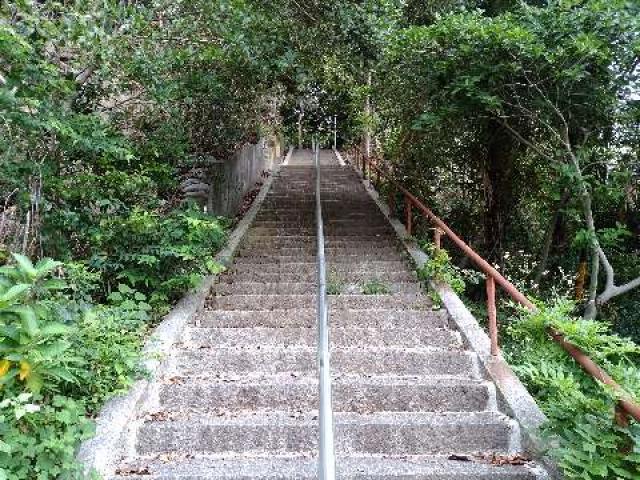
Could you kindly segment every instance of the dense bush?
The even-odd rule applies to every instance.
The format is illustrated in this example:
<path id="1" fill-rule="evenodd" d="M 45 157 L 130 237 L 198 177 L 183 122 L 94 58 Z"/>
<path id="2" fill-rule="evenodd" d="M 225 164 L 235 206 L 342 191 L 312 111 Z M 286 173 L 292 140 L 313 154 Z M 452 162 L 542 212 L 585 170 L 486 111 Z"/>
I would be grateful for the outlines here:
<path id="1" fill-rule="evenodd" d="M 539 303 L 537 312 L 524 312 L 510 323 L 504 341 L 504 351 L 507 358 L 549 419 L 545 429 L 550 445 L 559 440 L 559 448 L 550 450 L 550 454 L 557 459 L 568 479 L 636 479 L 640 469 L 640 424 L 632 423 L 629 428 L 617 427 L 614 421 L 616 394 L 595 381 L 572 360 L 563 348 L 549 338 L 548 327 L 564 333 L 566 339 L 586 352 L 637 400 L 640 396 L 640 347 L 631 341 L 610 333 L 608 326 L 598 321 L 583 320 L 574 317 L 575 303 L 563 298 L 548 306 Z"/>
<path id="2" fill-rule="evenodd" d="M 136 209 L 132 210 L 127 216 L 106 218 L 101 221 L 99 230 L 92 239 L 92 253 L 88 265 L 102 272 L 105 291 L 109 292 L 120 283 L 125 283 L 148 295 L 148 301 L 154 306 L 176 300 L 186 291 L 195 285 L 203 274 L 214 272 L 218 267 L 213 260 L 213 255 L 225 240 L 224 224 L 201 213 L 195 207 L 174 211 L 167 215 Z"/>
<path id="3" fill-rule="evenodd" d="M 125 392 L 132 382 L 142 374 L 140 351 L 147 330 L 178 296 L 195 285 L 203 275 L 217 269 L 213 256 L 225 237 L 225 228 L 216 220 L 187 208 L 164 217 L 136 210 L 126 222 L 118 219 L 104 229 L 107 239 L 97 247 L 108 245 L 112 250 L 104 258 L 110 261 L 65 264 L 46 259 L 34 264 L 26 257 L 16 254 L 13 262 L 0 268 L 0 479 L 20 480 L 70 478 L 79 477 L 79 469 L 74 460 L 78 443 L 89 436 L 92 430 L 87 415 L 94 415 L 108 398 Z M 103 285 L 109 285 L 110 292 L 105 298 Z M 140 286 L 139 290 L 128 285 Z"/>

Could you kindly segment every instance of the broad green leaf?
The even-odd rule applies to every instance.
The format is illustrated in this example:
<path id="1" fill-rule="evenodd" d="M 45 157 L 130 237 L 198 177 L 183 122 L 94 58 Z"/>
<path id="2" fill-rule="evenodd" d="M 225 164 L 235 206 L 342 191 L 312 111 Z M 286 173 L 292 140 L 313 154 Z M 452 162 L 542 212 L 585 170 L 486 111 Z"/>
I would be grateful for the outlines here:
<path id="1" fill-rule="evenodd" d="M 57 323 L 49 323 L 40 329 L 40 334 L 45 337 L 48 336 L 63 335 L 71 332 L 72 330 L 71 328 L 63 324 Z"/>
<path id="2" fill-rule="evenodd" d="M 20 318 L 22 326 L 25 332 L 30 336 L 34 336 L 38 333 L 39 329 L 37 318 L 36 314 L 32 308 L 27 306 L 13 308 L 13 310 Z"/>
<path id="3" fill-rule="evenodd" d="M 46 258 L 39 261 L 35 266 L 38 276 L 42 276 L 49 273 L 57 268 L 63 264 L 50 258 Z"/>
<path id="4" fill-rule="evenodd" d="M 48 369 L 46 373 L 49 375 L 56 377 L 69 383 L 76 383 L 78 380 L 69 370 L 59 367 Z"/>
<path id="5" fill-rule="evenodd" d="M 22 283 L 23 284 L 18 284 L 13 286 L 6 292 L 0 296 L 0 302 L 8 304 L 28 291 L 31 287 L 31 285 Z"/>
<path id="6" fill-rule="evenodd" d="M 43 384 L 43 380 L 40 374 L 36 372 L 31 372 L 26 379 L 26 385 L 29 390 L 34 393 L 39 393 L 42 388 Z"/>
<path id="7" fill-rule="evenodd" d="M 24 271 L 29 277 L 34 278 L 36 277 L 38 273 L 33 264 L 29 258 L 21 254 L 13 253 L 12 255 L 18 264 L 22 271 Z"/>

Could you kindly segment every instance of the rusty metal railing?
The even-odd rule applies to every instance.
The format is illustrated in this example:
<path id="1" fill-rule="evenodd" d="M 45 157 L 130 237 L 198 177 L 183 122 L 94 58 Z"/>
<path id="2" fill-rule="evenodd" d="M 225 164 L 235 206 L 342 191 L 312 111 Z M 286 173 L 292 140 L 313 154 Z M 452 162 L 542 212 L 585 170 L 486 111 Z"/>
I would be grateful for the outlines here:
<path id="1" fill-rule="evenodd" d="M 496 303 L 496 284 L 500 287 L 515 301 L 531 311 L 536 310 L 536 306 L 499 272 L 468 245 L 420 200 L 396 181 L 390 169 L 377 157 L 368 157 L 359 149 L 355 149 L 355 167 L 362 172 L 362 177 L 370 179 L 375 172 L 378 185 L 382 177 L 386 179 L 392 189 L 392 212 L 395 212 L 395 193 L 399 191 L 404 197 L 404 211 L 406 230 L 411 236 L 414 219 L 413 214 L 414 209 L 420 212 L 435 226 L 434 241 L 436 248 L 441 248 L 441 236 L 446 236 L 485 274 L 487 299 L 488 325 L 492 356 L 499 356 L 498 325 Z M 640 422 L 640 405 L 598 365 L 578 347 L 570 343 L 561 332 L 550 328 L 549 335 L 557 343 L 589 374 L 597 380 L 613 389 L 618 397 L 616 420 L 619 425 L 627 426 L 629 416 Z"/>

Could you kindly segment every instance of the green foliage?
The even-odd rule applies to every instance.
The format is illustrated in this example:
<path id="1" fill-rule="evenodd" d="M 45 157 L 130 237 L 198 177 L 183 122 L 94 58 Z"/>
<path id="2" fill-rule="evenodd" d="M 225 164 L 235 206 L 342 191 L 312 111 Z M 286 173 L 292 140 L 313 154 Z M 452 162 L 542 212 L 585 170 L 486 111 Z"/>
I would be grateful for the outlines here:
<path id="1" fill-rule="evenodd" d="M 97 412 L 104 401 L 113 396 L 124 393 L 134 380 L 144 374 L 140 362 L 140 350 L 144 336 L 148 329 L 148 306 L 143 300 L 137 301 L 127 300 L 115 306 L 98 306 L 84 314 L 77 322 L 77 334 L 73 339 L 71 348 L 82 360 L 82 364 L 77 371 L 78 381 L 67 390 L 73 397 L 81 399 L 90 412 Z"/>
<path id="2" fill-rule="evenodd" d="M 0 480 L 48 480 L 81 478 L 80 468 L 75 461 L 76 446 L 79 441 L 90 437 L 93 432 L 92 423 L 86 418 L 82 403 L 67 397 L 55 396 L 45 403 L 42 397 L 35 397 L 30 394 L 25 393 L 12 397 L 5 398 L 0 401 Z"/>
<path id="3" fill-rule="evenodd" d="M 24 387 L 32 392 L 39 393 L 46 382 L 71 382 L 75 380 L 69 368 L 76 360 L 68 354 L 71 329 L 57 320 L 52 310 L 43 300 L 53 292 L 60 290 L 65 285 L 57 279 L 48 278 L 52 270 L 56 269 L 60 264 L 49 259 L 42 260 L 35 265 L 25 256 L 14 254 L 16 265 L 0 267 L 0 387 L 11 390 L 18 390 Z"/>
<path id="4" fill-rule="evenodd" d="M 376 295 L 387 294 L 391 292 L 389 285 L 384 282 L 377 280 L 372 280 L 365 282 L 362 286 L 362 293 L 365 295 Z"/>
<path id="5" fill-rule="evenodd" d="M 75 453 L 78 442 L 88 437 L 93 429 L 85 412 L 96 412 L 105 400 L 116 394 L 124 392 L 134 379 L 142 374 L 139 353 L 151 310 L 143 294 L 122 284 L 110 297 L 111 305 L 95 306 L 87 305 L 99 276 L 76 264 L 70 267 L 69 284 L 62 278 L 53 278 L 51 274 L 65 269 L 61 263 L 45 258 L 34 265 L 27 257 L 15 254 L 14 263 L 0 268 L 0 477 L 14 479 L 41 479 L 76 478 L 80 471 L 75 462 Z"/>
<path id="6" fill-rule="evenodd" d="M 453 264 L 447 251 L 430 243 L 426 242 L 422 244 L 422 249 L 428 254 L 428 260 L 418 271 L 418 275 L 421 280 L 425 282 L 432 281 L 438 283 L 443 283 L 449 285 L 455 292 L 460 294 L 464 292 L 468 283 L 477 284 L 481 277 L 479 273 L 473 270 L 467 269 L 463 269 Z"/>
<path id="7" fill-rule="evenodd" d="M 613 392 L 597 383 L 579 367 L 560 346 L 550 340 L 547 328 L 553 328 L 563 333 L 567 340 L 583 349 L 619 382 L 626 391 L 637 397 L 640 392 L 638 361 L 640 357 L 640 347 L 631 341 L 609 333 L 607 326 L 597 321 L 587 321 L 571 317 L 576 304 L 565 299 L 560 299 L 548 306 L 540 303 L 536 312 L 524 312 L 509 325 L 504 347 L 505 355 L 550 420 L 545 429 L 548 436 L 559 441 L 559 449 L 550 451 L 557 459 L 567 478 L 584 479 L 636 478 L 640 465 L 638 425 L 633 423 L 629 428 L 617 427 L 613 421 L 616 396 Z M 628 454 L 621 453 L 630 445 L 633 451 Z"/>
<path id="8" fill-rule="evenodd" d="M 327 295 L 340 295 L 343 291 L 345 287 L 344 283 L 338 278 L 334 276 L 330 276 L 326 287 L 326 291 Z"/>
<path id="9" fill-rule="evenodd" d="M 101 223 L 99 233 L 94 237 L 96 253 L 91 257 L 89 264 L 102 272 L 105 287 L 110 290 L 120 282 L 124 282 L 146 294 L 151 305 L 157 308 L 175 300 L 198 283 L 202 275 L 219 271 L 220 266 L 213 262 L 212 257 L 226 239 L 224 224 L 219 220 L 203 214 L 194 207 L 164 215 L 135 209 L 127 217 L 105 218 Z M 113 292 L 117 301 L 119 296 L 125 292 Z"/>

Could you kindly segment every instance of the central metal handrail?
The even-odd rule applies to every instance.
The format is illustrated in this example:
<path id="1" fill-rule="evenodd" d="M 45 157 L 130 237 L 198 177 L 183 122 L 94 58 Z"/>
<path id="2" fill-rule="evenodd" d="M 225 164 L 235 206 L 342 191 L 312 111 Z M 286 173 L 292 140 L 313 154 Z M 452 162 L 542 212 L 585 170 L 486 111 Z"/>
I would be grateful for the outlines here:
<path id="1" fill-rule="evenodd" d="M 319 480 L 335 480 L 335 456 L 330 364 L 328 315 L 326 288 L 326 273 L 323 222 L 321 200 L 321 188 L 319 150 L 318 143 L 314 142 L 314 156 L 316 171 L 316 188 L 315 195 L 316 205 L 318 288 L 317 295 L 318 335 L 319 394 L 320 398 L 319 411 L 319 450 L 318 475 Z"/>

